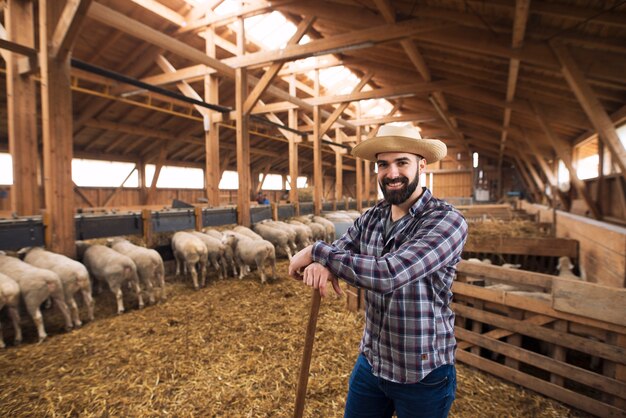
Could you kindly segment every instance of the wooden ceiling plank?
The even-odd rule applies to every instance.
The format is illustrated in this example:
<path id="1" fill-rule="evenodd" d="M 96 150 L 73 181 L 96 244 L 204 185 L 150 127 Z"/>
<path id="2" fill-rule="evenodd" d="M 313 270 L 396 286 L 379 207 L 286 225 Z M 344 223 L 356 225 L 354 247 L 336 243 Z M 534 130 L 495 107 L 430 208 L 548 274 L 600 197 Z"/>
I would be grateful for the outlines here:
<path id="1" fill-rule="evenodd" d="M 613 159 L 620 167 L 623 178 L 626 179 L 626 149 L 622 145 L 617 133 L 613 122 L 597 98 L 588 83 L 587 83 L 583 74 L 570 54 L 567 48 L 559 43 L 553 42 L 551 45 L 554 52 L 562 66 L 562 71 L 570 87 L 578 99 L 581 106 L 598 133 L 600 138 L 609 149 Z"/>
<path id="2" fill-rule="evenodd" d="M 220 74 L 235 79 L 235 72 L 233 68 L 216 59 L 210 57 L 205 53 L 171 37 L 146 25 L 122 14 L 99 3 L 93 3 L 88 12 L 89 17 L 103 24 L 113 27 L 130 35 L 154 45 L 158 46 L 177 55 L 208 66 L 217 70 Z"/>
<path id="3" fill-rule="evenodd" d="M 244 103 L 244 113 L 248 114 L 258 101 L 269 85 L 274 79 L 285 63 L 281 61 L 273 64 L 267 69 L 257 84 L 249 94 Z M 296 29 L 296 31 L 293 36 L 289 39 L 286 45 L 289 46 L 297 44 L 311 27 L 316 18 L 309 17 L 302 20 Z"/>

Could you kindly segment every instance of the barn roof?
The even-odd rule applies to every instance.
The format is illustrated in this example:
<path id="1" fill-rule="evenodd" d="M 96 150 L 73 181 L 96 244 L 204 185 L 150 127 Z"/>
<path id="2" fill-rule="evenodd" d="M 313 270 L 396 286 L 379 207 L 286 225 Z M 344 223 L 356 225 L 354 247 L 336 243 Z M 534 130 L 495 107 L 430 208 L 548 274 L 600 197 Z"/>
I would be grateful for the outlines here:
<path id="1" fill-rule="evenodd" d="M 357 126 L 365 136 L 381 123 L 392 121 L 411 122 L 419 126 L 424 136 L 441 138 L 448 144 L 452 158 L 461 152 L 463 160 L 476 151 L 501 165 L 532 160 L 539 153 L 547 162 L 554 159 L 560 143 L 569 147 L 594 135 L 604 113 L 618 123 L 626 118 L 626 2 L 587 0 L 511 1 L 443 0 L 389 0 L 245 1 L 241 7 L 228 1 L 172 0 L 100 0 L 87 3 L 71 56 L 74 146 L 75 156 L 153 162 L 165 143 L 167 163 L 203 166 L 205 158 L 203 107 L 177 97 L 131 85 L 111 77 L 110 71 L 178 95 L 220 106 L 222 112 L 220 151 L 222 168 L 235 168 L 235 116 L 227 111 L 235 109 L 235 74 L 238 67 L 248 70 L 250 92 L 273 71 L 277 73 L 251 112 L 251 166 L 259 172 L 270 165 L 274 171 L 288 171 L 288 136 L 294 133 L 279 129 L 276 125 L 288 126 L 288 108 L 299 108 L 297 130 L 303 134 L 313 133 L 313 105 L 320 105 L 323 128 L 327 128 L 322 154 L 324 169 L 335 165 L 332 143 L 354 144 Z M 245 56 L 237 55 L 237 21 L 241 16 L 255 24 L 276 11 L 309 38 L 307 42 L 270 50 L 248 39 Z M 310 68 L 330 68 L 343 65 L 356 77 L 349 83 L 341 78 L 315 98 L 315 83 Z M 206 74 L 219 75 L 219 100 L 213 104 L 205 92 Z M 385 114 L 367 115 L 365 99 L 383 98 Z M 312 161 L 312 144 L 305 135 L 299 150 L 302 161 Z M 290 38 L 280 29 L 266 30 L 266 38 Z M 304 174 L 313 172 L 313 164 L 304 162 L 299 167 Z M 214 39 L 215 55 L 207 54 L 207 38 Z M 1 125 L 0 138 L 7 145 L 6 124 Z M 330 127 L 323 122 L 339 113 L 340 105 L 343 110 Z M 345 168 L 354 167 L 354 159 L 345 158 Z"/>

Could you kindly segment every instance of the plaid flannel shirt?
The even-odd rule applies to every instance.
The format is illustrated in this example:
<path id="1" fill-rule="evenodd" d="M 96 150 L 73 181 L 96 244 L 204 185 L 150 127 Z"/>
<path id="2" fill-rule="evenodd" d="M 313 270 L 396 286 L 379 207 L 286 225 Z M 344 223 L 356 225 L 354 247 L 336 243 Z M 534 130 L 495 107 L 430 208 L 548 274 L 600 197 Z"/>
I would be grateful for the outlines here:
<path id="1" fill-rule="evenodd" d="M 322 264 L 338 277 L 352 285 L 366 290 L 366 322 L 360 348 L 370 363 L 376 376 L 399 383 L 414 383 L 421 380 L 434 369 L 445 364 L 453 364 L 456 345 L 453 331 L 454 314 L 450 307 L 452 296 L 451 287 L 467 234 L 467 224 L 463 216 L 452 206 L 441 200 L 434 198 L 428 189 L 424 188 L 424 192 L 410 209 L 409 214 L 398 221 L 388 241 L 384 243 L 384 225 L 391 208 L 389 203 L 381 201 L 358 218 L 342 237 L 330 245 L 320 241 L 314 244 L 312 252 L 313 260 Z"/>

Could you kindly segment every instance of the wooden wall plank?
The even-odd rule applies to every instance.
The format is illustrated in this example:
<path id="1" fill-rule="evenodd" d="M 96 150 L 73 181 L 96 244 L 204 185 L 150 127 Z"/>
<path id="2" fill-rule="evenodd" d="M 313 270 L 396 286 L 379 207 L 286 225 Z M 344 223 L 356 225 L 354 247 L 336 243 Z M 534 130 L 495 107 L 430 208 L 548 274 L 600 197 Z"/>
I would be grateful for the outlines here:
<path id="1" fill-rule="evenodd" d="M 464 251 L 471 252 L 484 252 L 506 254 L 513 254 L 560 257 L 561 256 L 567 256 L 573 259 L 578 259 L 578 241 L 574 239 L 562 238 L 518 238 L 504 237 L 500 238 L 490 237 L 488 240 L 480 241 L 469 240 L 464 248 Z"/>
<path id="2" fill-rule="evenodd" d="M 620 325 L 626 326 L 626 289 L 618 289 L 586 282 L 555 277 L 553 281 L 552 293 L 553 297 L 553 308 L 560 311 L 582 315 Z"/>

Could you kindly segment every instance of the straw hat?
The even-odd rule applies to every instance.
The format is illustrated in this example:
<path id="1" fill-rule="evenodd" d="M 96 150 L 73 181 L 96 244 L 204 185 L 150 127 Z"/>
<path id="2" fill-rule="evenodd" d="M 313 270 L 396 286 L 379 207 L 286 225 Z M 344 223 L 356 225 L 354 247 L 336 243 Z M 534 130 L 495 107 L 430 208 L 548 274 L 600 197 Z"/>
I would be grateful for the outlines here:
<path id="1" fill-rule="evenodd" d="M 377 161 L 377 154 L 385 152 L 403 152 L 410 153 L 422 156 L 429 164 L 443 159 L 447 153 L 447 147 L 442 141 L 435 139 L 422 139 L 419 130 L 412 126 L 383 125 L 379 129 L 376 136 L 366 140 L 356 145 L 351 152 L 353 156 L 372 161 Z"/>

